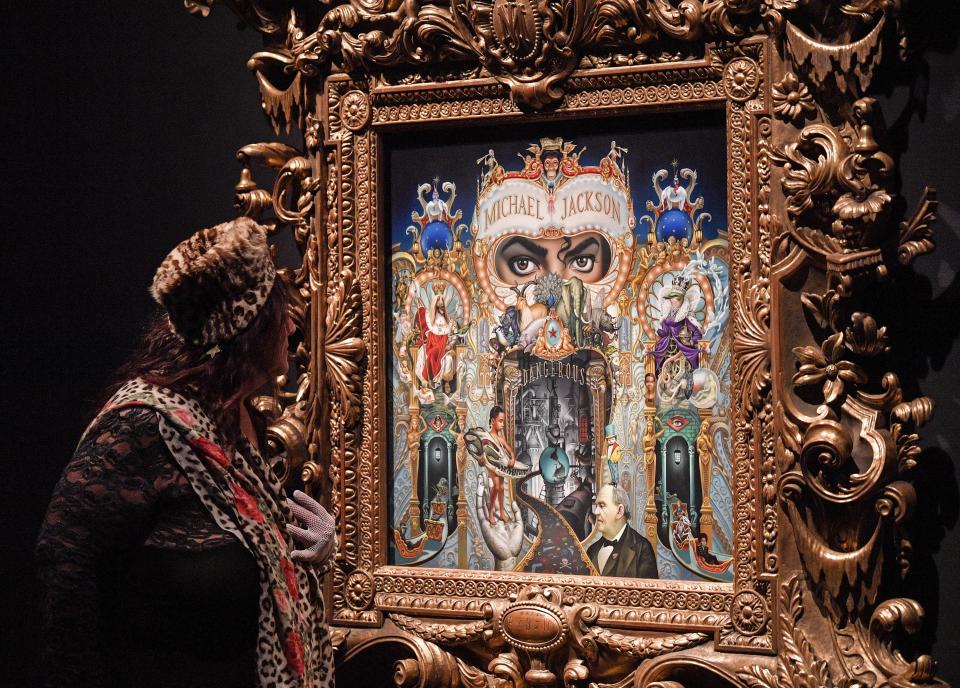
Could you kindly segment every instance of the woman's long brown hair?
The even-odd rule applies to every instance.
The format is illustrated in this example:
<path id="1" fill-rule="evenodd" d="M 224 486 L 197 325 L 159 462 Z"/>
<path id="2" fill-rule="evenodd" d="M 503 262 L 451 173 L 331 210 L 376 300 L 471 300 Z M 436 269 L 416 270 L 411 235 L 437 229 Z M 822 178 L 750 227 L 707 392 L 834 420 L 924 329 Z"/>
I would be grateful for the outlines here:
<path id="1" fill-rule="evenodd" d="M 278 276 L 265 303 L 250 325 L 228 342 L 220 345 L 220 352 L 208 356 L 209 347 L 199 347 L 186 342 L 173 332 L 166 314 L 162 311 L 155 314 L 147 324 L 140 347 L 117 372 L 115 381 L 108 391 L 108 397 L 127 381 L 135 377 L 196 399 L 232 441 L 238 433 L 236 407 L 241 401 L 248 383 L 273 367 L 278 335 L 285 327 L 289 297 L 284 281 Z"/>

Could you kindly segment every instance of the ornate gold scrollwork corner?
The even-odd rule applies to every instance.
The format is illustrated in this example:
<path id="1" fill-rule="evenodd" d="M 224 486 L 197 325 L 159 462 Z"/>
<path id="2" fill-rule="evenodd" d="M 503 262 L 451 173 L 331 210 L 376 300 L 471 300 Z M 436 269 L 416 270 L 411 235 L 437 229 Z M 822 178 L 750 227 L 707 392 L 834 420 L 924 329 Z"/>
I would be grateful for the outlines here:
<path id="1" fill-rule="evenodd" d="M 771 153 L 771 160 L 783 168 L 781 183 L 787 202 L 788 230 L 794 241 L 835 275 L 838 290 L 843 294 L 850 293 L 853 277 L 873 271 L 882 276 L 886 271 L 878 245 L 885 228 L 892 196 L 887 187 L 894 167 L 892 158 L 881 150 L 874 137 L 874 127 L 882 127 L 882 116 L 874 98 L 862 98 L 853 103 L 848 121 L 838 127 L 822 123 L 810 124 L 801 130 L 797 141 Z"/>
<path id="2" fill-rule="evenodd" d="M 236 188 L 235 204 L 238 211 L 268 225 L 273 233 L 283 226 L 293 224 L 293 235 L 302 256 L 301 265 L 296 269 L 283 268 L 279 272 L 291 288 L 289 310 L 297 327 L 304 336 L 292 358 L 296 368 L 297 392 L 283 392 L 287 377 L 280 378 L 280 390 L 265 409 L 272 420 L 267 435 L 275 461 L 271 467 L 284 482 L 299 476 L 308 489 L 320 480 L 321 472 L 315 459 L 316 453 L 314 413 L 307 400 L 311 379 L 311 363 L 309 325 L 311 296 L 309 286 L 313 255 L 310 249 L 309 223 L 316 183 L 311 176 L 311 164 L 296 148 L 280 142 L 263 142 L 245 145 L 235 154 L 241 165 L 241 176 Z M 276 172 L 276 178 L 272 193 L 258 187 L 253 178 L 252 169 L 256 162 Z M 286 206 L 296 184 L 300 184 L 296 189 L 298 211 L 290 211 Z M 269 207 L 276 219 L 262 220 L 262 216 Z"/>
<path id="3" fill-rule="evenodd" d="M 859 622 L 840 630 L 840 637 L 847 640 L 847 645 L 824 646 L 823 642 L 812 642 L 808 633 L 801 628 L 801 620 L 804 614 L 803 589 L 800 576 L 793 576 L 782 585 L 780 592 L 780 615 L 779 634 L 781 659 L 777 674 L 765 667 L 755 667 L 739 672 L 738 678 L 752 688 L 803 688 L 807 686 L 850 688 L 873 685 L 888 685 L 904 688 L 926 685 L 947 686 L 935 677 L 936 663 L 930 655 L 921 655 L 912 661 L 906 660 L 895 648 L 892 638 L 893 632 L 899 628 L 908 634 L 917 633 L 922 622 L 923 610 L 915 601 L 899 598 L 888 600 L 877 606 L 870 620 L 867 632 Z M 857 660 L 843 663 L 838 667 L 828 659 Z"/>
<path id="4" fill-rule="evenodd" d="M 771 155 L 783 169 L 781 183 L 786 203 L 789 236 L 827 276 L 823 293 L 803 293 L 800 300 L 815 343 L 792 348 L 797 368 L 792 378 L 794 389 L 778 412 L 780 464 L 778 495 L 813 596 L 825 610 L 836 657 L 841 657 L 846 678 L 831 677 L 798 632 L 801 592 L 796 577 L 781 600 L 781 657 L 787 647 L 786 661 L 802 662 L 806 673 L 825 686 L 846 683 L 906 685 L 934 681 L 934 661 L 926 655 L 907 662 L 893 647 L 889 632 L 903 617 L 902 629 L 914 633 L 923 613 L 910 599 L 883 600 L 886 570 L 905 577 L 913 553 L 907 526 L 918 496 L 911 481 L 919 451 L 917 429 L 931 417 L 934 403 L 925 396 L 906 401 L 896 374 L 882 368 L 891 344 L 886 327 L 864 308 L 870 279 L 886 279 L 890 262 L 906 264 L 934 248 L 931 227 L 936 212 L 936 193 L 926 188 L 915 212 L 890 236 L 892 195 L 887 186 L 895 164 L 873 137 L 883 127 L 873 98 L 854 100 L 841 124 L 813 123 L 801 129 L 798 140 Z M 780 96 L 781 118 L 799 123 L 803 116 L 798 94 L 791 101 Z M 804 675 L 754 676 L 765 686 L 798 685 Z M 789 74 L 783 79 L 783 91 L 800 92 Z"/>
<path id="5" fill-rule="evenodd" d="M 442 62 L 462 65 L 461 72 L 492 77 L 508 88 L 515 103 L 534 110 L 556 105 L 564 98 L 564 82 L 579 67 L 592 64 L 620 65 L 685 58 L 683 47 L 665 53 L 664 42 L 695 44 L 708 34 L 720 39 L 743 36 L 758 16 L 776 24 L 781 10 L 794 8 L 791 0 L 775 2 L 714 0 L 688 0 L 676 6 L 660 1 L 641 3 L 614 0 L 598 3 L 577 0 L 543 3 L 528 0 L 506 3 L 489 0 L 455 0 L 449 7 L 411 2 L 383 4 L 353 0 L 333 5 L 318 21 L 315 12 L 293 8 L 258 7 L 260 3 L 227 2 L 244 21 L 262 29 L 267 47 L 251 56 L 247 67 L 256 73 L 264 109 L 277 131 L 295 122 L 305 125 L 307 82 L 330 72 L 365 72 L 378 79 L 388 70 L 401 72 Z M 206 15 L 214 1 L 185 0 L 188 10 Z M 636 50 L 647 43 L 664 53 L 647 56 Z M 736 83 L 732 92 L 739 93 L 743 84 Z M 307 17 L 316 23 L 308 28 Z"/>

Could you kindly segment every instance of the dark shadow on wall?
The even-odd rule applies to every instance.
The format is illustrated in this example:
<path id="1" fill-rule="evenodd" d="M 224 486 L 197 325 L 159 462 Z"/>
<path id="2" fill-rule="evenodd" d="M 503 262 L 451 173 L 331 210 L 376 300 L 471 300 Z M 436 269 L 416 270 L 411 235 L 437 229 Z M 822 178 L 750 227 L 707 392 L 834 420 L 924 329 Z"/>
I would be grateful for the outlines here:
<path id="1" fill-rule="evenodd" d="M 958 566 L 956 526 L 960 509 L 960 493 L 952 447 L 960 446 L 960 401 L 957 396 L 960 325 L 960 229 L 954 209 L 960 207 L 960 176 L 953 165 L 960 151 L 954 131 L 960 106 L 957 49 L 960 32 L 960 6 L 951 0 L 937 0 L 908 6 L 903 21 L 909 37 L 908 58 L 902 61 L 890 51 L 875 86 L 888 124 L 881 143 L 899 163 L 892 189 L 898 193 L 893 216 L 911 216 L 925 186 L 937 188 L 941 211 L 935 226 L 936 253 L 920 258 L 912 266 L 898 266 L 876 295 L 877 319 L 888 327 L 890 338 L 889 368 L 897 370 L 906 400 L 927 394 L 937 402 L 933 421 L 919 431 L 923 448 L 912 479 L 917 492 L 917 504 L 907 532 L 912 560 L 901 591 L 919 602 L 927 613 L 922 629 L 904 646 L 916 652 L 933 652 L 940 664 L 939 674 L 953 684 L 960 675 L 960 646 L 955 638 L 956 620 L 960 614 L 960 594 L 951 579 Z"/>
<path id="2" fill-rule="evenodd" d="M 938 406 L 934 417 L 956 413 L 956 405 L 932 392 L 926 381 L 942 373 L 956 384 L 956 373 L 944 371 L 945 362 L 958 354 L 955 345 L 960 332 L 960 275 L 954 273 L 948 287 L 935 296 L 930 280 L 909 267 L 893 272 L 891 281 L 878 294 L 878 320 L 888 326 L 891 349 L 888 366 L 897 372 L 907 400 L 931 392 L 937 401 L 948 401 Z M 928 445 L 917 458 L 917 468 L 905 477 L 913 482 L 917 493 L 916 508 L 908 527 L 907 535 L 911 545 L 911 565 L 903 584 L 903 594 L 915 598 L 924 608 L 926 615 L 924 626 L 911 643 L 919 650 L 930 652 L 935 638 L 951 635 L 953 613 L 941 614 L 941 601 L 949 609 L 957 603 L 951 599 L 942 599 L 942 593 L 955 594 L 949 579 L 939 580 L 936 558 L 948 533 L 956 527 L 960 502 L 954 459 L 942 448 Z M 931 425 L 919 429 L 926 445 L 931 443 Z M 947 669 L 957 660 L 937 652 Z M 892 594 L 902 594 L 894 589 Z"/>
<path id="3" fill-rule="evenodd" d="M 147 291 L 153 272 L 167 251 L 192 232 L 233 215 L 233 188 L 240 171 L 234 152 L 246 143 L 275 139 L 261 111 L 256 82 L 244 63 L 263 43 L 254 31 L 236 31 L 236 18 L 227 8 L 216 8 L 206 20 L 188 15 L 181 2 L 143 3 L 18 3 L 5 10 L 5 103 L 3 190 L 2 310 L 3 428 L 0 493 L 2 599 L 0 641 L 0 685 L 39 686 L 40 605 L 33 563 L 34 544 L 51 492 L 115 369 L 131 352 L 154 305 Z"/>

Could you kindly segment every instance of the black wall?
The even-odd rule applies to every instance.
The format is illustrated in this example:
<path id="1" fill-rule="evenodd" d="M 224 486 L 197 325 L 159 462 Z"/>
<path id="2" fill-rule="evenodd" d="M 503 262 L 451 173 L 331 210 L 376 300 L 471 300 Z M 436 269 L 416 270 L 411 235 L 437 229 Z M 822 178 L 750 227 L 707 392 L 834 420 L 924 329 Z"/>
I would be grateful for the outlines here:
<path id="1" fill-rule="evenodd" d="M 243 63 L 261 44 L 253 30 L 237 31 L 232 13 L 220 7 L 204 20 L 188 15 L 178 1 L 159 3 L 19 3 L 18 16 L 5 12 L 3 108 L 8 119 L 2 149 L 2 285 L 3 442 L 0 505 L 2 600 L 0 684 L 27 686 L 37 684 L 38 612 L 31 558 L 33 545 L 48 497 L 107 381 L 137 340 L 140 325 L 153 308 L 146 290 L 156 266 L 169 249 L 197 228 L 221 221 L 232 213 L 232 188 L 239 169 L 233 154 L 242 144 L 275 138 L 260 111 L 255 81 Z M 937 630 L 936 652 L 946 679 L 960 680 L 960 639 L 956 633 L 960 594 L 954 581 L 960 567 L 956 467 L 960 451 L 960 350 L 960 198 L 957 127 L 960 123 L 960 53 L 956 46 L 955 12 L 943 0 L 928 12 L 939 24 L 925 61 L 893 76 L 885 88 L 885 109 L 902 157 L 902 190 L 912 205 L 924 183 L 937 186 L 941 201 L 937 251 L 900 275 L 897 289 L 882 295 L 902 366 L 912 371 L 907 383 L 938 399 L 937 415 L 923 433 L 928 449 L 921 458 L 931 477 L 922 487 L 915 577 L 924 588 L 929 628 Z M 919 69 L 921 79 L 913 92 L 898 84 Z"/>

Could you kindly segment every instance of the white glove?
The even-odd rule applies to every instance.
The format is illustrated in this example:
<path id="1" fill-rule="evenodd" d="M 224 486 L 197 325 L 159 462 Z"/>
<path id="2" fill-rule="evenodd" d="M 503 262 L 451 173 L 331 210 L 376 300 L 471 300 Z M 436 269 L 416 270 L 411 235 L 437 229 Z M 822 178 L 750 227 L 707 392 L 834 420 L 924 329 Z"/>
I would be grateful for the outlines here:
<path id="1" fill-rule="evenodd" d="M 290 555 L 291 559 L 313 564 L 323 564 L 334 551 L 336 539 L 334 518 L 320 504 L 302 491 L 296 490 L 293 495 L 293 500 L 288 499 L 287 504 L 295 516 L 306 528 L 302 528 L 292 524 L 286 524 L 287 531 L 298 545 L 303 545 L 304 549 L 293 550 Z"/>

